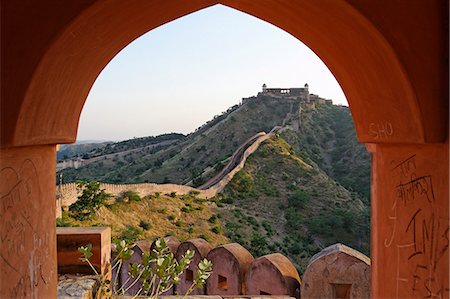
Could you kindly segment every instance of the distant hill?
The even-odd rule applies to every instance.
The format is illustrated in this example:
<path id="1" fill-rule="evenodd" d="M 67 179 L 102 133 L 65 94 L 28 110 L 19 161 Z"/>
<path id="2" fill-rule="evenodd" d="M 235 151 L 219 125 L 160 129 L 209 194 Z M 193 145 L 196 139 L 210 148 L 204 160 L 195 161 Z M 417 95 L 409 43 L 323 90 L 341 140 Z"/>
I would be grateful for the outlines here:
<path id="1" fill-rule="evenodd" d="M 60 149 L 57 153 L 57 161 L 69 159 L 77 157 L 81 157 L 85 154 L 90 152 L 95 149 L 99 149 L 104 147 L 114 142 L 109 141 L 97 142 L 84 141 L 78 142 L 74 144 L 64 144 L 60 145 Z"/>

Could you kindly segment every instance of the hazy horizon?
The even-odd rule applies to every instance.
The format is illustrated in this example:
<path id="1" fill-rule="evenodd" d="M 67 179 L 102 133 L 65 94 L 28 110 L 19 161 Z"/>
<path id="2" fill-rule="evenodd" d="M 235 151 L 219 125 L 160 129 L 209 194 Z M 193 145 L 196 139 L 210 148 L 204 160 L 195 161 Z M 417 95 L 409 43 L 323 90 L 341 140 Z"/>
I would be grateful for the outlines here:
<path id="1" fill-rule="evenodd" d="M 286 32 L 268 23 L 230 8 L 220 5 L 215 5 L 168 23 L 145 34 L 123 49 L 105 68 L 94 83 L 82 112 L 79 125 L 77 140 L 100 140 L 115 141 L 174 132 L 188 134 L 218 114 L 240 102 L 242 98 L 256 95 L 264 82 L 269 87 L 302 87 L 305 83 L 309 84 L 310 92 L 325 98 L 332 99 L 335 104 L 347 105 L 345 97 L 338 83 L 325 65 L 308 47 Z"/>

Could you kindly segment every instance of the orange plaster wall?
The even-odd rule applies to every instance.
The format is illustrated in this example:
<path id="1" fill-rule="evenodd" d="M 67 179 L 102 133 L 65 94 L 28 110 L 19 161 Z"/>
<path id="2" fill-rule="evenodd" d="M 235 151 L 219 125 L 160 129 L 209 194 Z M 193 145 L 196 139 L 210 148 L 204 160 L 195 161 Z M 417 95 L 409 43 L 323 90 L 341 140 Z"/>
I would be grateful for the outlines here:
<path id="1" fill-rule="evenodd" d="M 449 186 L 449 145 L 448 141 L 444 144 L 420 145 L 398 145 L 377 145 L 371 148 L 373 152 L 372 189 L 372 286 L 373 298 L 426 298 L 430 296 L 434 298 L 448 298 L 449 294 Z"/>
<path id="2" fill-rule="evenodd" d="M 406 71 L 416 94 L 423 119 L 426 140 L 430 142 L 445 141 L 449 127 L 441 124 L 448 124 L 449 96 L 449 63 L 448 59 L 449 47 L 449 0 L 417 0 L 413 1 L 395 0 L 386 1 L 360 0 L 348 0 L 352 5 L 366 16 L 380 31 L 396 52 L 398 57 Z"/>
<path id="3" fill-rule="evenodd" d="M 307 44 L 322 58 L 341 84 L 350 104 L 359 138 L 363 142 L 402 143 L 420 143 L 426 141 L 442 141 L 447 131 L 446 98 L 448 87 L 446 67 L 447 52 L 441 50 L 448 40 L 445 17 L 442 12 L 443 3 L 421 7 L 414 1 L 410 9 L 397 1 L 377 1 L 377 8 L 369 1 L 283 1 L 223 0 L 221 3 L 254 15 L 284 29 Z M 171 0 L 164 1 L 132 0 L 89 1 L 65 0 L 63 6 L 58 0 L 20 2 L 2 1 L 2 61 L 6 62 L 2 67 L 2 117 L 1 146 L 41 144 L 69 143 L 75 140 L 79 116 L 90 88 L 103 67 L 125 46 L 148 30 L 189 13 L 219 3 L 213 0 L 197 0 L 193 1 Z M 422 39 L 425 30 L 420 30 L 419 38 L 411 28 L 417 28 L 427 21 L 425 28 L 433 31 L 433 38 Z M 398 14 L 404 24 L 393 30 L 398 24 Z M 421 23 L 417 25 L 418 10 L 421 14 Z"/>
<path id="4" fill-rule="evenodd" d="M 2 145 L 7 144 L 11 138 L 20 110 L 22 102 L 33 75 L 49 47 L 65 27 L 71 21 L 84 9 L 96 0 L 80 0 L 70 1 L 48 0 L 44 1 L 36 0 L 23 1 L 1 0 L 1 19 L 1 77 L 1 102 L 0 117 L 1 121 L 0 132 L 0 140 Z"/>
<path id="5" fill-rule="evenodd" d="M 56 165 L 55 146 L 38 146 L 24 148 L 4 149 L 0 151 L 0 234 L 1 238 L 0 255 L 0 298 L 56 298 L 56 286 L 57 276 L 56 253 L 55 192 L 55 177 L 54 173 Z"/>

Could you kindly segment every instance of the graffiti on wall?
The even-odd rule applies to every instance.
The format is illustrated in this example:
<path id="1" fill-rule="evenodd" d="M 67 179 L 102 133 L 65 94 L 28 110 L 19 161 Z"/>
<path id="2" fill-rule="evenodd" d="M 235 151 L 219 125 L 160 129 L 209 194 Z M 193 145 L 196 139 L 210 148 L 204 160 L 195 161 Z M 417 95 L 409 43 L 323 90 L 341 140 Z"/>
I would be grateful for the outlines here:
<path id="1" fill-rule="evenodd" d="M 390 247 L 395 250 L 396 258 L 396 294 L 398 298 L 406 290 L 415 297 L 428 298 L 446 298 L 449 290 L 448 282 L 442 270 L 447 267 L 445 258 L 448 254 L 449 242 L 449 219 L 443 219 L 440 215 L 437 195 L 433 187 L 433 176 L 427 173 L 423 173 L 417 166 L 415 154 L 399 161 L 392 161 L 391 168 L 393 182 L 392 199 L 388 217 L 391 230 L 390 235 L 384 241 L 385 247 Z"/>

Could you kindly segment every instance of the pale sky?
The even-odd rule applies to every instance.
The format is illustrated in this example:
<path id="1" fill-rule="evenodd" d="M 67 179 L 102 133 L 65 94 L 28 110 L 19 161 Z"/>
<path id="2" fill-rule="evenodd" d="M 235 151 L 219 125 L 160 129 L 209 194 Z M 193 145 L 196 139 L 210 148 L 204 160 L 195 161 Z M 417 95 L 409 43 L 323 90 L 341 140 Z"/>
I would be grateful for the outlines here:
<path id="1" fill-rule="evenodd" d="M 238 103 L 242 98 L 256 95 L 261 89 L 262 84 L 266 83 L 268 87 L 302 87 L 305 83 L 309 84 L 310 92 L 325 98 L 333 99 L 334 103 L 347 105 L 345 97 L 337 81 L 322 61 L 304 44 L 286 32 L 266 22 L 222 5 L 216 5 L 168 23 L 145 34 L 127 46 L 107 65 L 94 84 L 83 109 L 80 121 L 77 140 L 121 140 L 173 132 L 190 133 L 217 114 Z"/>

